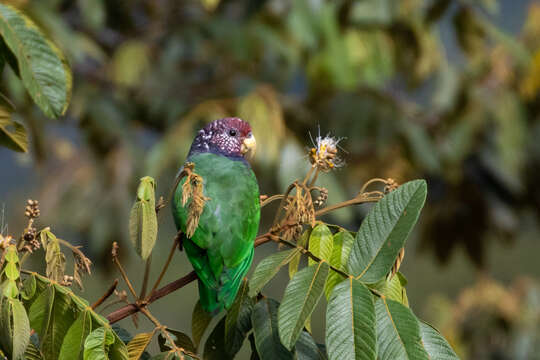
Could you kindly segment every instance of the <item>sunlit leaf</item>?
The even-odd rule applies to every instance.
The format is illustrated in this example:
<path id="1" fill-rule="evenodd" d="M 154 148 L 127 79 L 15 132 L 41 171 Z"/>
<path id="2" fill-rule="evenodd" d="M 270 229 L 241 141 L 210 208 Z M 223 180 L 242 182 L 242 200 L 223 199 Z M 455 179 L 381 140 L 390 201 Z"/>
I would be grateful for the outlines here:
<path id="1" fill-rule="evenodd" d="M 58 360 L 82 359 L 84 342 L 86 338 L 92 330 L 92 319 L 89 311 L 83 311 L 78 316 L 76 320 L 70 326 L 63 340 L 59 355 Z"/>
<path id="2" fill-rule="evenodd" d="M 153 178 L 147 176 L 141 179 L 137 192 L 137 198 L 131 210 L 129 222 L 129 231 L 131 241 L 140 257 L 145 260 L 151 254 L 157 238 L 158 225 L 157 224 L 157 215 L 155 209 L 155 183 Z"/>
<path id="3" fill-rule="evenodd" d="M 16 151 L 23 152 L 28 152 L 28 140 L 26 131 L 25 127 L 21 124 L 11 119 L 11 115 L 9 111 L 4 107 L 0 105 L 0 145 L 4 146 Z"/>
<path id="4" fill-rule="evenodd" d="M 430 325 L 424 322 L 420 321 L 420 332 L 423 345 L 428 354 L 430 359 L 445 360 L 457 360 L 459 359 L 457 355 L 448 343 L 437 330 Z"/>
<path id="5" fill-rule="evenodd" d="M 388 194 L 381 200 L 375 204 L 363 221 L 358 232 L 349 258 L 348 265 L 349 272 L 363 281 L 369 283 L 378 281 L 386 276 L 390 270 L 400 250 L 404 245 L 405 241 L 415 225 L 426 198 L 427 188 L 426 182 L 422 180 L 415 180 L 402 185 L 397 189 Z"/>
<path id="6" fill-rule="evenodd" d="M 340 231 L 333 235 L 333 246 L 332 255 L 330 259 L 330 265 L 341 270 L 346 271 L 346 265 L 354 242 L 354 238 L 349 231 Z M 336 285 L 344 279 L 343 275 L 331 270 L 325 285 L 325 295 L 328 300 L 330 294 L 335 285 Z"/>
<path id="7" fill-rule="evenodd" d="M 99 327 L 91 332 L 85 340 L 84 345 L 84 360 L 109 360 L 109 353 L 111 345 L 113 345 L 115 341 L 115 338 L 111 329 L 103 327 Z"/>
<path id="8" fill-rule="evenodd" d="M 332 255 L 333 243 L 333 237 L 331 232 L 329 228 L 324 224 L 319 224 L 312 230 L 309 239 L 309 251 L 318 258 L 322 260 L 330 261 Z M 317 262 L 310 257 L 307 264 L 312 265 Z"/>
<path id="9" fill-rule="evenodd" d="M 134 336 L 132 340 L 127 344 L 127 348 L 129 360 L 138 360 L 141 356 L 146 348 L 149 344 L 153 337 L 154 332 L 149 332 L 147 333 L 140 333 Z"/>

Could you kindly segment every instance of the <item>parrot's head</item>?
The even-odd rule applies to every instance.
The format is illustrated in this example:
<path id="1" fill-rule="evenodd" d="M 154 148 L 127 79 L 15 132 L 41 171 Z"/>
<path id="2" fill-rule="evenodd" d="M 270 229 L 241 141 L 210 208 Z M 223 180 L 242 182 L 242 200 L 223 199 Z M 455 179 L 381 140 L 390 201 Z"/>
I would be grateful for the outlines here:
<path id="1" fill-rule="evenodd" d="M 250 125 L 246 122 L 239 118 L 232 117 L 215 120 L 200 130 L 194 140 L 190 150 L 190 154 L 195 153 L 209 152 L 218 154 L 233 158 L 239 158 L 252 157 L 256 148 L 256 140 L 252 133 Z"/>

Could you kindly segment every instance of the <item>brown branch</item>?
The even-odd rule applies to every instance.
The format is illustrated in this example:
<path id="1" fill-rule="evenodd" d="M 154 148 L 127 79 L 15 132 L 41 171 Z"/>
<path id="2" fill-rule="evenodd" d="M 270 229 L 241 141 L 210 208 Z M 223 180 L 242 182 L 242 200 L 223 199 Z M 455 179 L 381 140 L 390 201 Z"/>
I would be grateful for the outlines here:
<path id="1" fill-rule="evenodd" d="M 113 283 L 105 293 L 104 295 L 103 295 L 93 304 L 91 306 L 92 309 L 95 309 L 100 305 L 109 297 L 112 295 L 118 284 L 118 279 L 115 279 L 115 281 Z"/>
<path id="2" fill-rule="evenodd" d="M 180 232 L 175 236 L 172 247 L 169 253 L 168 257 L 164 266 L 161 272 L 153 286 L 150 292 L 149 298 L 151 298 L 154 293 L 159 285 L 171 261 L 177 246 L 178 246 L 180 239 L 179 241 L 179 236 Z"/>

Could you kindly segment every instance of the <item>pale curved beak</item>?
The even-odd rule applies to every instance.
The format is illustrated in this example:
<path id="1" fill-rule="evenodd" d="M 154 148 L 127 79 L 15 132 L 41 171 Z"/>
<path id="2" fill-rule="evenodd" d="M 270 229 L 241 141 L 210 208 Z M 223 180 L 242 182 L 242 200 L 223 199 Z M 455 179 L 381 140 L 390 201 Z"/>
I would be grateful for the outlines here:
<path id="1" fill-rule="evenodd" d="M 256 140 L 254 136 L 250 134 L 250 136 L 245 138 L 241 146 L 241 151 L 244 156 L 247 156 L 252 159 L 256 150 Z"/>

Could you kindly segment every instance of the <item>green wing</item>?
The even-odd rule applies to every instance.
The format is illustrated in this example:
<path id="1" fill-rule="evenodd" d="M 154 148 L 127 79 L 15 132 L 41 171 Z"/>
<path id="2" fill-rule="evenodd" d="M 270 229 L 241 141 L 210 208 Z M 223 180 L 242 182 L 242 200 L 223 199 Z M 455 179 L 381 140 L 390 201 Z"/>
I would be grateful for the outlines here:
<path id="1" fill-rule="evenodd" d="M 199 290 L 202 307 L 209 312 L 218 312 L 224 307 L 228 307 L 232 304 L 242 280 L 251 265 L 253 254 L 253 244 L 258 230 L 260 215 L 259 191 L 257 181 L 253 172 L 245 162 L 232 160 L 222 156 L 208 153 L 194 155 L 188 161 L 195 163 L 194 171 L 204 179 L 204 195 L 210 199 L 206 203 L 197 228 L 191 239 L 184 239 L 184 248 L 199 278 Z M 189 202 L 183 207 L 181 203 L 183 178 L 175 192 L 173 202 L 173 214 L 177 228 L 185 233 Z"/>

